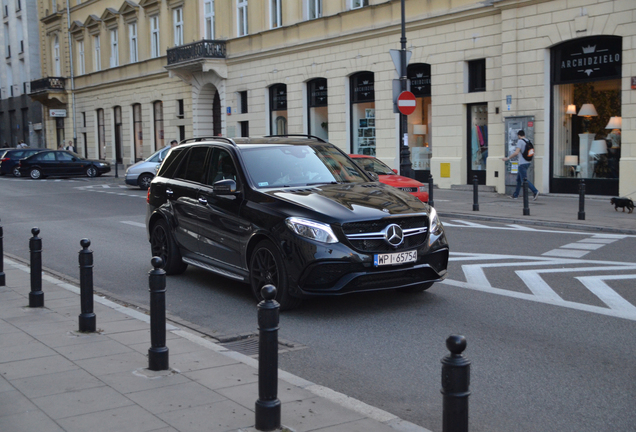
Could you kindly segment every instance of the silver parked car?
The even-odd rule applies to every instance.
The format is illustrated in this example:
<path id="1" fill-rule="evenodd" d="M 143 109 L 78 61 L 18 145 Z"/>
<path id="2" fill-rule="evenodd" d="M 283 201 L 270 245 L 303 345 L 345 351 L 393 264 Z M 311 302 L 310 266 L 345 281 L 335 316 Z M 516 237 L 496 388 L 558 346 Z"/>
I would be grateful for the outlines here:
<path id="1" fill-rule="evenodd" d="M 156 170 L 167 154 L 171 147 L 167 146 L 159 150 L 145 160 L 136 163 L 132 165 L 126 170 L 125 179 L 125 183 L 133 186 L 137 186 L 141 189 L 148 189 L 150 183 L 156 174 Z"/>

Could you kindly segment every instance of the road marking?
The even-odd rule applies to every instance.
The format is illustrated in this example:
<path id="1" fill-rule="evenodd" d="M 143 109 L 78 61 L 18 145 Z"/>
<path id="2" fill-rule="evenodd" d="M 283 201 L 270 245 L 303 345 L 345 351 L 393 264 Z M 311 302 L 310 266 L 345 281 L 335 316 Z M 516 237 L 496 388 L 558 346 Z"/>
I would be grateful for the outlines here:
<path id="1" fill-rule="evenodd" d="M 580 281 L 593 293 L 602 301 L 608 305 L 612 309 L 636 314 L 636 307 L 627 301 L 608 286 L 603 280 L 607 280 L 636 279 L 636 275 L 613 275 L 609 276 L 597 276 L 575 277 Z"/>
<path id="2" fill-rule="evenodd" d="M 560 247 L 562 248 L 567 249 L 571 249 L 590 250 L 588 251 L 596 250 L 604 246 L 605 244 L 588 243 L 584 243 L 583 239 L 580 242 L 567 244 L 563 246 Z"/>
<path id="3" fill-rule="evenodd" d="M 595 239 L 611 239 L 636 238 L 636 235 L 620 234 L 596 234 L 592 232 L 578 231 L 572 231 L 548 229 L 530 228 L 514 224 L 509 224 L 505 226 L 492 226 L 454 219 L 450 222 L 446 221 L 444 217 L 442 219 L 442 225 L 445 227 L 450 227 L 473 228 L 498 230 L 531 231 L 538 233 L 561 234 L 591 236 Z"/>
<path id="4" fill-rule="evenodd" d="M 147 228 L 146 227 L 145 223 L 141 223 L 132 221 L 120 221 L 120 223 L 126 224 L 138 227 L 145 228 Z"/>

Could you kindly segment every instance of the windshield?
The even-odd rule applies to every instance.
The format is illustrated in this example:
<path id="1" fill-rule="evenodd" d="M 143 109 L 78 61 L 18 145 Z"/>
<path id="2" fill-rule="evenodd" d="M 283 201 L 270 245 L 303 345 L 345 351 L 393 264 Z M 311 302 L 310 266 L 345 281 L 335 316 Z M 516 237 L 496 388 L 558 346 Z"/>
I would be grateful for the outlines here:
<path id="1" fill-rule="evenodd" d="M 354 164 L 343 154 L 334 147 L 325 145 L 283 145 L 277 146 L 244 146 L 242 153 L 247 172 L 255 186 L 259 188 L 278 187 L 301 186 L 336 183 L 360 183 L 369 181 L 358 166 Z"/>
<path id="2" fill-rule="evenodd" d="M 396 175 L 396 173 L 389 167 L 379 160 L 375 158 L 354 158 L 355 162 L 361 166 L 365 171 L 373 172 L 379 175 Z"/>

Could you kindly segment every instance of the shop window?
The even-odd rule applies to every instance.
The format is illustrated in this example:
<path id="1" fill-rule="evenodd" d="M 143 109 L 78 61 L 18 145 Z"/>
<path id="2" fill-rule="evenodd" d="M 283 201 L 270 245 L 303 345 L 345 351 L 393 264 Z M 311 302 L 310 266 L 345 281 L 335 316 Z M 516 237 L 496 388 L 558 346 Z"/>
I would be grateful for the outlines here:
<path id="1" fill-rule="evenodd" d="M 478 60 L 468 61 L 468 92 L 479 92 L 486 91 L 486 66 L 485 59 Z"/>
<path id="2" fill-rule="evenodd" d="M 374 76 L 374 72 L 361 72 L 351 76 L 350 81 L 351 121 L 351 133 L 352 153 L 375 156 L 376 152 L 375 125 L 375 107 Z"/>
<path id="3" fill-rule="evenodd" d="M 285 84 L 276 84 L 270 87 L 270 130 L 272 135 L 285 135 L 288 133 L 287 124 L 288 119 L 287 106 L 287 90 Z"/>
<path id="4" fill-rule="evenodd" d="M 430 65 L 422 63 L 416 63 L 408 66 L 407 73 L 407 77 L 410 81 L 411 85 L 411 92 L 416 96 L 416 108 L 414 113 L 408 117 L 408 134 L 409 146 L 411 153 L 412 168 L 416 171 L 425 171 L 430 170 L 430 160 L 432 156 L 432 121 L 431 98 L 431 69 Z"/>
<path id="5" fill-rule="evenodd" d="M 98 109 L 96 113 L 97 115 L 97 132 L 98 158 L 103 160 L 105 157 L 104 153 L 106 140 L 105 135 L 104 113 L 104 109 Z"/>
<path id="6" fill-rule="evenodd" d="M 133 155 L 136 162 L 143 158 L 143 132 L 142 113 L 141 104 L 133 104 L 133 126 L 134 140 Z"/>
<path id="7" fill-rule="evenodd" d="M 328 141 L 328 98 L 327 79 L 323 78 L 318 78 L 307 82 L 308 90 L 308 134 L 316 136 Z"/>
<path id="8" fill-rule="evenodd" d="M 163 107 L 163 101 L 155 101 L 153 104 L 154 124 L 155 144 L 155 150 L 161 149 L 165 146 L 164 139 L 164 130 Z"/>

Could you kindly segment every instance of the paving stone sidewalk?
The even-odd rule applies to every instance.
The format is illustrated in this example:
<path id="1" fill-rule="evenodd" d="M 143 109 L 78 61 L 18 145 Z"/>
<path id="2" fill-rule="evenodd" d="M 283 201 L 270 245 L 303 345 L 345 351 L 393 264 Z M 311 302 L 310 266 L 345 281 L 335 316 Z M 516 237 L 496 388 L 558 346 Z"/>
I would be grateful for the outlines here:
<path id="1" fill-rule="evenodd" d="M 6 286 L 0 288 L 0 432 L 58 432 L 171 431 L 190 432 L 255 431 L 254 405 L 258 397 L 258 363 L 255 359 L 226 349 L 191 331 L 167 324 L 170 371 L 149 372 L 147 354 L 150 347 L 149 316 L 96 295 L 94 303 L 98 332 L 89 334 L 78 333 L 78 317 L 80 310 L 79 288 L 48 275 L 43 275 L 44 308 L 29 308 L 30 268 L 5 257 Z M 359 432 L 427 432 L 425 429 L 339 393 L 279 370 L 278 396 L 282 404 L 282 423 L 288 431 Z"/>

